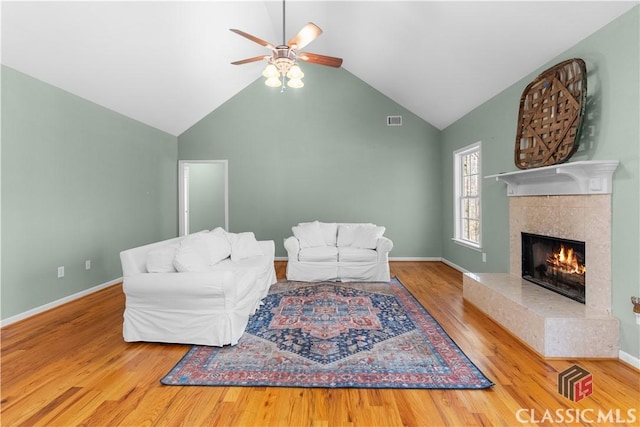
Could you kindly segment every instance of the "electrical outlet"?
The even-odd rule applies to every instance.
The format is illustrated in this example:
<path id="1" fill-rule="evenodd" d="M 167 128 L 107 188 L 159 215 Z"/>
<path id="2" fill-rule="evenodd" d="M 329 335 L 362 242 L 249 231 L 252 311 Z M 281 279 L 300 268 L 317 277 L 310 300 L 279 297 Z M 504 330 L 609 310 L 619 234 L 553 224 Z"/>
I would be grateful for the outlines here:
<path id="1" fill-rule="evenodd" d="M 85 270 L 90 270 L 91 268 L 91 260 L 85 260 Z"/>
<path id="2" fill-rule="evenodd" d="M 64 270 L 64 266 L 59 266 L 57 270 L 57 277 L 59 278 L 63 278 L 65 274 Z"/>
<path id="3" fill-rule="evenodd" d="M 486 252 L 485 254 L 483 251 L 482 256 L 482 262 L 485 263 L 487 262 Z"/>

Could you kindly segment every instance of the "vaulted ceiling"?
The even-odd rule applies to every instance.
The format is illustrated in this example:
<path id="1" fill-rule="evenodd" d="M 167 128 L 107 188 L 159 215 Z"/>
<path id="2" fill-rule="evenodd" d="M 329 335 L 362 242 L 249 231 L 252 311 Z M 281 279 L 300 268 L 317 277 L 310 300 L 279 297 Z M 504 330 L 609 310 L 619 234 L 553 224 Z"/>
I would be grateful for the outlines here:
<path id="1" fill-rule="evenodd" d="M 275 44 L 282 43 L 282 1 L 232 1 L 54 2 L 2 1 L 2 64 L 10 67 L 171 134 L 178 135 L 258 78 L 264 66 L 261 62 L 239 66 L 230 65 L 231 61 L 268 53 L 266 49 L 229 31 L 237 28 Z M 286 2 L 286 39 L 291 38 L 308 20 L 316 23 L 325 33 L 303 50 L 343 58 L 345 69 L 439 129 L 443 129 L 476 107 L 638 4 L 638 1 L 496 1 L 290 1 Z"/>

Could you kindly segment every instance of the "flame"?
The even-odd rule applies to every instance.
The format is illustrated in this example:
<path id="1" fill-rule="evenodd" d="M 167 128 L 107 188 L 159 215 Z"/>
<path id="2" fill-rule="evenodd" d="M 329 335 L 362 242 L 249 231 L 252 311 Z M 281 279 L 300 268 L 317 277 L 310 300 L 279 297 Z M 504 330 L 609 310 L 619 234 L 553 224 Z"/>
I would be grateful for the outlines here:
<path id="1" fill-rule="evenodd" d="M 580 263 L 577 256 L 575 254 L 573 248 L 567 248 L 563 245 L 561 245 L 560 251 L 554 253 L 549 257 L 547 259 L 547 263 L 566 273 L 572 273 L 584 275 L 586 271 L 586 266 Z"/>

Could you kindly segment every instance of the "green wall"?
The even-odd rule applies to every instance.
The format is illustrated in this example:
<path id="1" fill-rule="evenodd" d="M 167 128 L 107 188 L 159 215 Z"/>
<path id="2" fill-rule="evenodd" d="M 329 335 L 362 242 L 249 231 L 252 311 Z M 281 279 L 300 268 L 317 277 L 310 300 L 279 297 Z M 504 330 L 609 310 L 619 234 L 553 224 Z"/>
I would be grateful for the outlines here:
<path id="1" fill-rule="evenodd" d="M 224 189 L 225 173 L 225 166 L 221 163 L 212 164 L 208 163 L 192 163 L 188 165 L 189 175 L 189 232 L 191 233 L 203 230 L 212 230 L 217 227 L 225 227 L 225 205 L 224 201 L 225 195 Z"/>
<path id="2" fill-rule="evenodd" d="M 303 64 L 305 88 L 281 90 L 265 86 L 261 77 L 177 138 L 180 160 L 229 160 L 229 211 L 231 231 L 254 231 L 259 239 L 270 239 L 276 241 L 276 256 L 286 256 L 282 240 L 291 234 L 291 227 L 301 221 L 372 222 L 387 227 L 386 235 L 394 241 L 393 257 L 440 257 L 441 211 L 437 202 L 441 197 L 439 131 L 361 81 L 346 70 Z M 403 115 L 403 127 L 387 127 L 387 115 Z"/>
<path id="3" fill-rule="evenodd" d="M 519 102 L 523 90 L 541 71 L 565 59 L 580 57 L 586 61 L 588 74 L 588 96 L 586 117 L 580 151 L 570 160 L 619 160 L 620 164 L 614 175 L 613 196 L 612 264 L 613 280 L 613 314 L 621 320 L 621 350 L 640 358 L 640 328 L 635 323 L 630 296 L 640 296 L 639 246 L 640 242 L 640 172 L 639 167 L 640 133 L 639 6 L 629 12 L 535 71 L 450 126 L 442 132 L 443 195 L 442 202 L 442 256 L 458 265 L 475 272 L 508 272 L 508 204 L 505 185 L 492 180 L 483 181 L 483 251 L 487 253 L 487 263 L 482 263 L 480 253 L 454 244 L 450 240 L 453 234 L 452 211 L 452 152 L 456 149 L 478 140 L 482 141 L 483 175 L 516 170 L 513 157 Z"/>
<path id="4" fill-rule="evenodd" d="M 2 228 L 1 317 L 5 319 L 122 276 L 119 254 L 121 250 L 177 235 L 177 145 L 176 138 L 3 66 L 1 75 L 2 87 Z M 65 278 L 57 279 L 57 266 L 65 266 Z M 92 260 L 92 269 L 85 270 L 86 259 Z"/>

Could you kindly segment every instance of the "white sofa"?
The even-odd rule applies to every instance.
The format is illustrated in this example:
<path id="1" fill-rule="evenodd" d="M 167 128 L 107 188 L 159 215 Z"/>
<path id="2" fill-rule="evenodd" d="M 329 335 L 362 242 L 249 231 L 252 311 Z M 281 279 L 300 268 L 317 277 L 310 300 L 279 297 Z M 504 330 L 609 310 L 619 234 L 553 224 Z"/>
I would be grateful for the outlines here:
<path id="1" fill-rule="evenodd" d="M 285 239 L 284 245 L 288 255 L 287 274 L 287 280 L 312 282 L 319 281 L 390 281 L 390 273 L 388 259 L 388 255 L 393 247 L 393 241 L 383 236 L 385 228 L 374 224 L 354 223 L 327 223 L 316 221 L 307 223 L 301 223 L 291 228 L 294 235 Z"/>
<path id="2" fill-rule="evenodd" d="M 123 272 L 123 289 L 126 299 L 123 328 L 123 337 L 126 342 L 141 341 L 192 344 L 215 346 L 235 345 L 245 330 L 250 315 L 254 313 L 276 278 L 274 264 L 275 246 L 273 241 L 256 241 L 253 233 L 228 233 L 219 228 L 210 232 L 200 232 L 123 251 L 120 255 Z"/>

